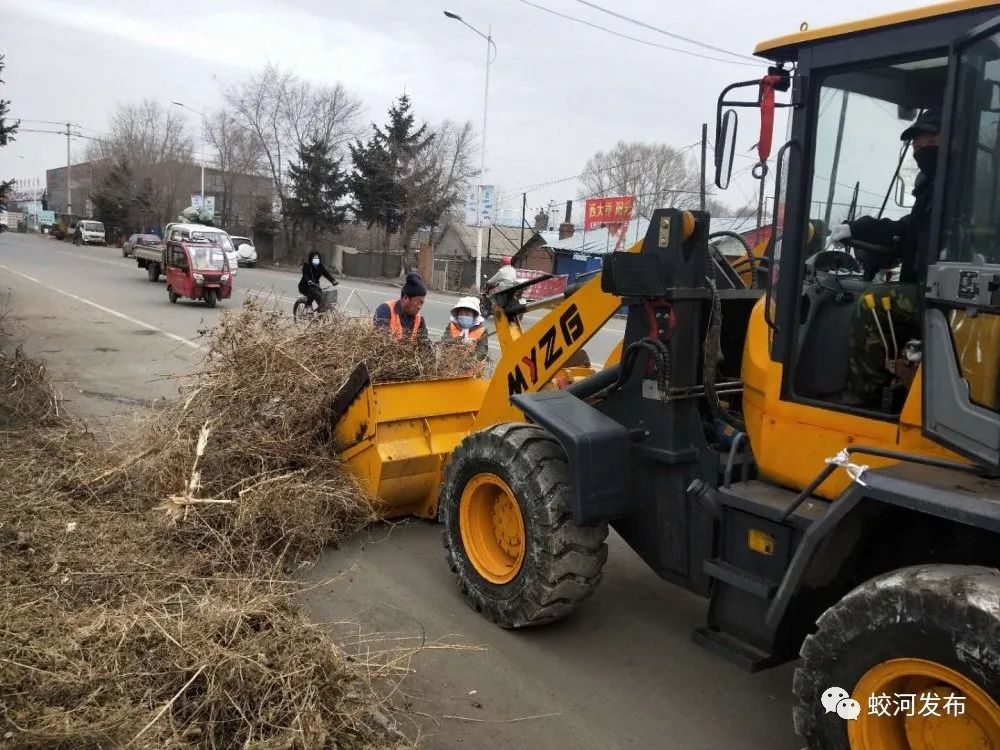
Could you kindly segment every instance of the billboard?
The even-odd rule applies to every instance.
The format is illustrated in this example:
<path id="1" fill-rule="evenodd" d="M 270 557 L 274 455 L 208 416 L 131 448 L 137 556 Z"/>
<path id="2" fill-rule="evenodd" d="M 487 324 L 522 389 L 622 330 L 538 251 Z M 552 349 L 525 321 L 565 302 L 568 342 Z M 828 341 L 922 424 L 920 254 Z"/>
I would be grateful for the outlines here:
<path id="1" fill-rule="evenodd" d="M 215 196 L 204 196 L 204 204 L 203 206 L 202 196 L 200 194 L 191 196 L 191 205 L 200 211 L 205 210 L 209 215 L 214 216 L 215 210 Z"/>
<path id="2" fill-rule="evenodd" d="M 483 185 L 482 190 L 482 202 L 477 211 L 477 204 L 479 196 L 479 190 L 478 186 L 470 189 L 466 196 L 465 209 L 465 221 L 467 225 L 478 226 L 481 220 L 483 226 L 488 226 L 492 223 L 495 213 L 496 185 Z"/>
<path id="3" fill-rule="evenodd" d="M 585 231 L 604 225 L 626 225 L 631 221 L 635 200 L 635 196 L 608 196 L 610 197 L 591 198 L 585 199 L 585 216 L 584 227 Z"/>

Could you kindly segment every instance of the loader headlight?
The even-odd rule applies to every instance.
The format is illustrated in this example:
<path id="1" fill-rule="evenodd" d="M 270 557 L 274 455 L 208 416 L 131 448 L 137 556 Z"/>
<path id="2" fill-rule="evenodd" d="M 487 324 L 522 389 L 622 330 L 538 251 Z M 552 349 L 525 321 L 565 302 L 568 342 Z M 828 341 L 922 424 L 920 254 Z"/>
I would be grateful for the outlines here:
<path id="1" fill-rule="evenodd" d="M 194 280 L 199 284 L 204 283 L 204 277 L 202 274 L 194 273 L 193 276 Z"/>

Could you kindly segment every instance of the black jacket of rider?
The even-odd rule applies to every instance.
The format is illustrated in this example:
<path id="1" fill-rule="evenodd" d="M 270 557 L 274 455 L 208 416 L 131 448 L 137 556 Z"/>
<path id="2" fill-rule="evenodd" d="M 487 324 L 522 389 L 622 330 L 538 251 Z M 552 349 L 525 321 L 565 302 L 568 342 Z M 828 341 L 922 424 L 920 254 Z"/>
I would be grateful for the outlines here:
<path id="1" fill-rule="evenodd" d="M 917 281 L 918 260 L 927 253 L 930 240 L 930 230 L 934 180 L 920 171 L 913 193 L 915 199 L 910 214 L 899 219 L 877 219 L 868 215 L 848 223 L 853 239 L 890 248 L 894 251 L 892 255 L 878 255 L 860 248 L 855 248 L 856 255 L 868 270 L 880 270 L 893 267 L 901 261 L 900 283 L 913 283 Z"/>
<path id="2" fill-rule="evenodd" d="M 300 294 L 306 294 L 309 287 L 310 283 L 318 285 L 321 278 L 326 277 L 332 284 L 337 285 L 338 283 L 333 276 L 325 266 L 321 257 L 319 265 L 313 266 L 310 258 L 302 265 L 302 276 L 298 284 L 298 290 Z"/>

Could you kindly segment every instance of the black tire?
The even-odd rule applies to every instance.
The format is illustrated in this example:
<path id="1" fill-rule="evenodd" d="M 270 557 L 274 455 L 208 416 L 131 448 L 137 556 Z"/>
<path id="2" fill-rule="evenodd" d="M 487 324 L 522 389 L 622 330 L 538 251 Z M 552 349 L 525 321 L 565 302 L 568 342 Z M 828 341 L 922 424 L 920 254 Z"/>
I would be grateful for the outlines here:
<path id="1" fill-rule="evenodd" d="M 297 322 L 300 320 L 303 314 L 306 303 L 301 299 L 299 299 L 294 303 L 293 308 L 293 319 Z"/>
<path id="2" fill-rule="evenodd" d="M 217 299 L 217 293 L 215 289 L 206 289 L 204 292 L 204 301 L 207 307 L 212 308 L 216 307 Z"/>
<path id="3" fill-rule="evenodd" d="M 540 625 L 564 618 L 593 593 L 600 581 L 607 558 L 607 523 L 579 527 L 572 521 L 569 474 L 565 452 L 555 439 L 537 426 L 517 423 L 499 425 L 471 434 L 453 451 L 439 495 L 439 510 L 447 561 L 469 606 L 505 629 Z M 464 544 L 460 524 L 460 504 L 465 486 L 474 476 L 484 473 L 495 474 L 511 488 L 520 511 L 525 534 L 523 562 L 514 579 L 498 585 L 481 576 L 470 560 Z"/>
<path id="4" fill-rule="evenodd" d="M 160 273 L 160 269 L 157 263 L 153 262 L 147 264 L 147 274 L 150 281 L 154 283 L 158 281 Z"/>
<path id="5" fill-rule="evenodd" d="M 935 662 L 963 675 L 984 690 L 995 701 L 1000 702 L 1000 613 L 996 604 L 1000 599 L 1000 570 L 983 567 L 951 565 L 926 565 L 900 569 L 871 580 L 854 589 L 819 618 L 817 632 L 805 639 L 800 652 L 803 660 L 794 675 L 793 690 L 800 703 L 793 710 L 795 729 L 810 750 L 849 750 L 846 721 L 824 709 L 820 698 L 826 689 L 839 686 L 852 695 L 859 679 L 874 666 L 896 658 L 916 658 Z M 862 714 L 868 714 L 867 696 L 854 696 L 861 704 Z"/>
<path id="6" fill-rule="evenodd" d="M 125 258 L 129 258 L 127 249 L 124 245 L 122 248 L 122 257 Z"/>
<path id="7" fill-rule="evenodd" d="M 178 296 L 172 289 L 168 289 L 168 296 L 170 303 L 175 304 L 178 300 Z"/>
<path id="8" fill-rule="evenodd" d="M 247 268 L 253 268 L 256 266 L 256 262 L 248 262 L 246 265 Z"/>

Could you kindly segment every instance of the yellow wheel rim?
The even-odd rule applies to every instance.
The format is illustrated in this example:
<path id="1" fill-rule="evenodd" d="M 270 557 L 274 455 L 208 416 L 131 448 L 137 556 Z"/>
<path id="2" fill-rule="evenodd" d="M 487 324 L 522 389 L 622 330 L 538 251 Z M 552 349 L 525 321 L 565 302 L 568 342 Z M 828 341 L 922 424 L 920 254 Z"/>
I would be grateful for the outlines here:
<path id="1" fill-rule="evenodd" d="M 514 580 L 521 568 L 525 552 L 525 535 L 523 519 L 513 492 L 503 480 L 491 473 L 482 473 L 473 477 L 466 485 L 460 501 L 459 516 L 460 529 L 463 545 L 473 566 L 479 575 L 494 584 L 504 584 Z"/>
<path id="2" fill-rule="evenodd" d="M 861 704 L 861 713 L 856 721 L 847 721 L 848 736 L 851 750 L 1000 750 L 1000 706 L 981 688 L 966 677 L 954 670 L 932 661 L 906 658 L 887 661 L 870 669 L 857 684 L 852 697 Z M 870 704 L 870 696 L 887 696 L 892 701 L 881 701 L 879 708 Z M 900 711 L 900 696 L 905 696 L 906 708 Z M 909 696 L 915 696 L 912 708 L 908 703 Z"/>

